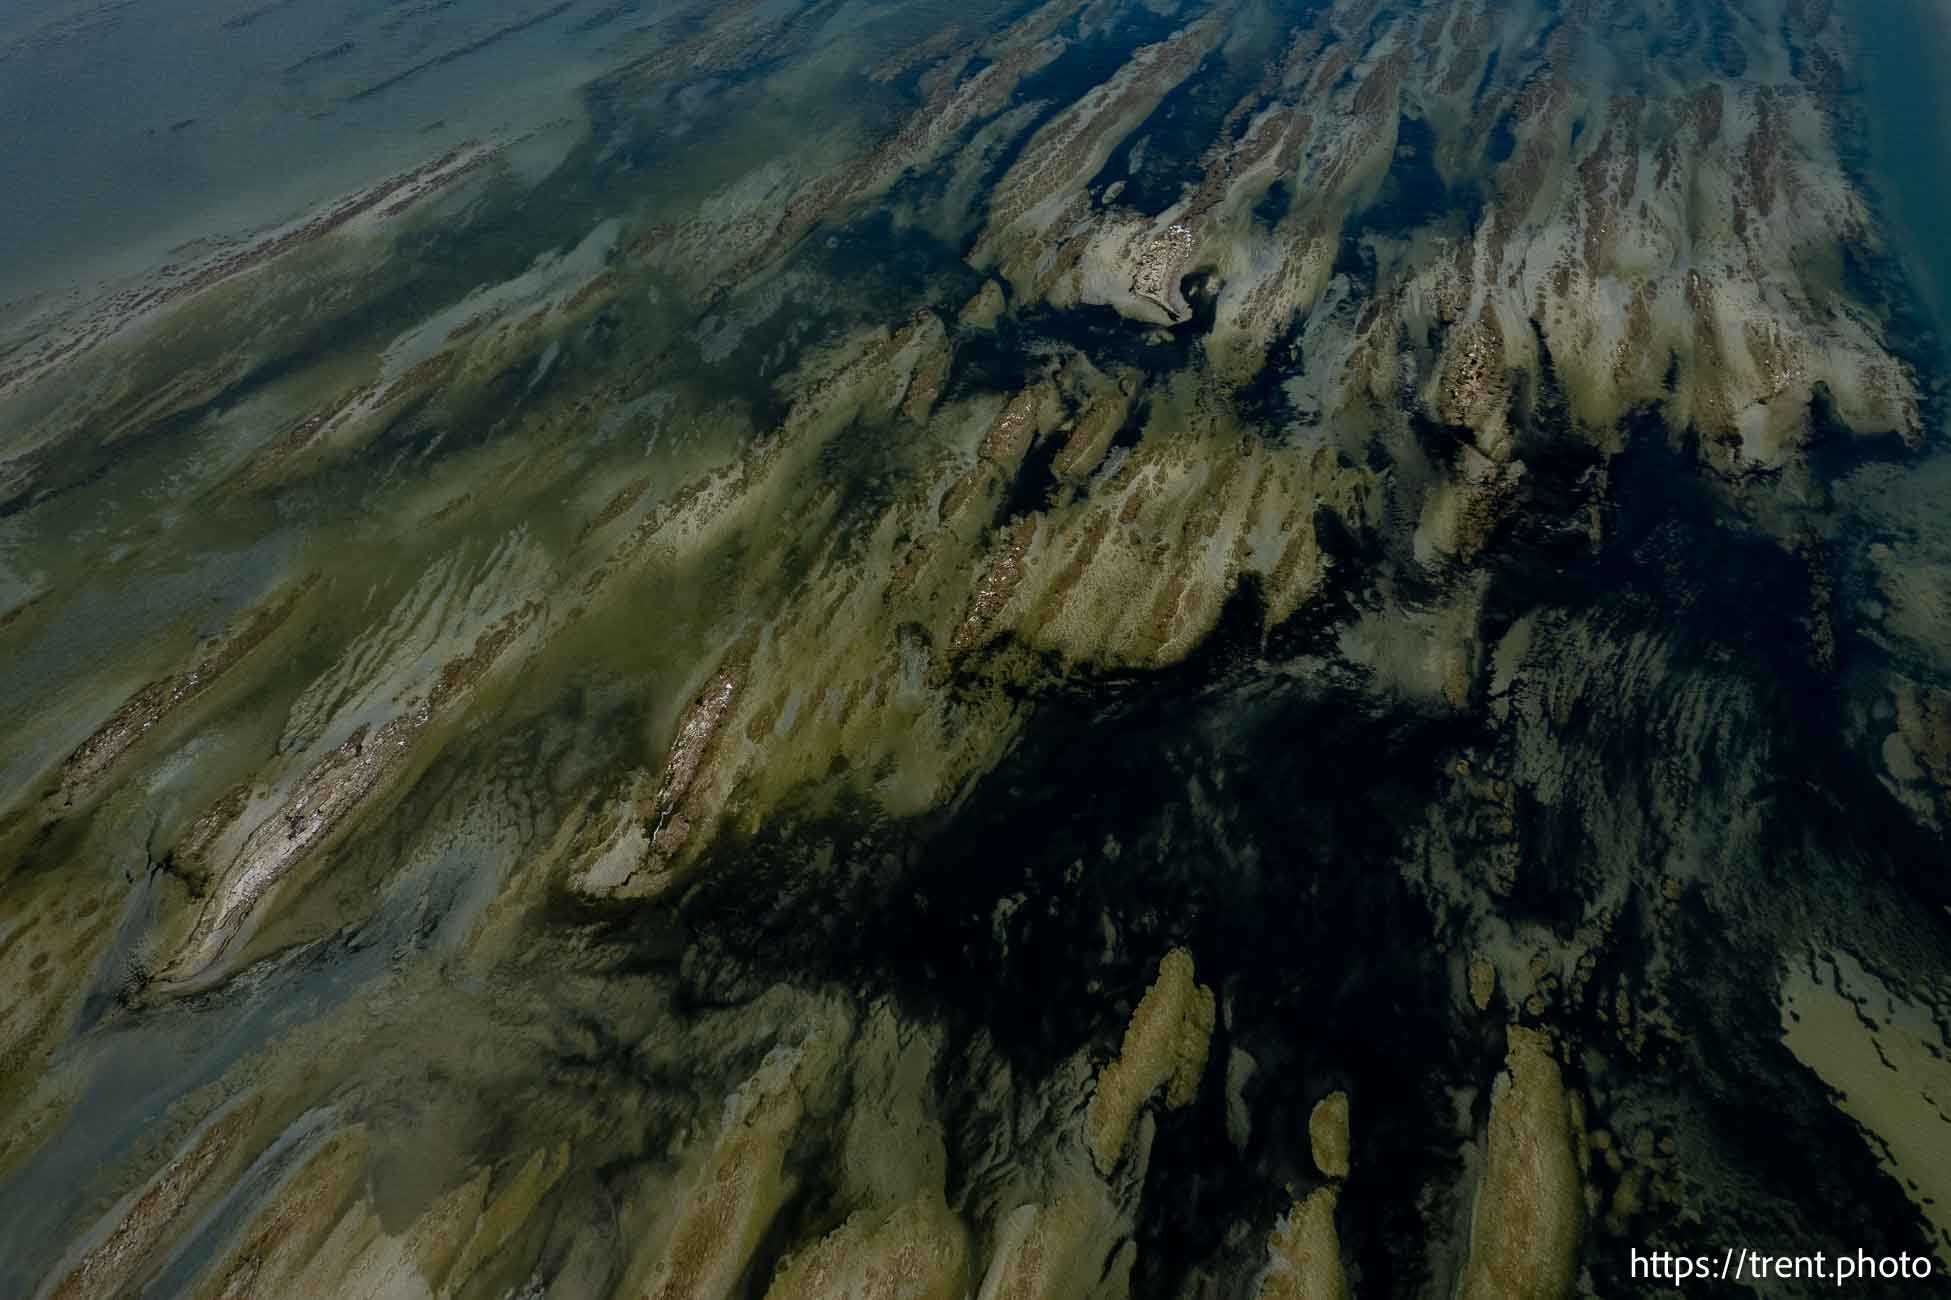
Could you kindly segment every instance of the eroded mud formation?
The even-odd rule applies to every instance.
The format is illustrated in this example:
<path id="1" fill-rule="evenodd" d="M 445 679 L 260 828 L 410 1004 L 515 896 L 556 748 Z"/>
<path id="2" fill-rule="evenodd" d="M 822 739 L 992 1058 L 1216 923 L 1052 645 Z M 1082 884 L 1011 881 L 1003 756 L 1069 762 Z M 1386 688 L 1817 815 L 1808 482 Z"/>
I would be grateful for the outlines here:
<path id="1" fill-rule="evenodd" d="M 1951 534 L 1940 354 L 1864 171 L 1853 11 L 1825 0 L 1520 0 L 780 6 L 740 1 L 647 13 L 658 47 L 592 84 L 578 144 L 538 168 L 524 139 L 484 140 L 291 226 L 12 337 L 0 357 L 0 659 L 0 1293 L 28 1295 L 983 1299 L 1633 1295 L 1627 1249 L 1925 1252 L 1951 1268 L 1950 978 Z"/>

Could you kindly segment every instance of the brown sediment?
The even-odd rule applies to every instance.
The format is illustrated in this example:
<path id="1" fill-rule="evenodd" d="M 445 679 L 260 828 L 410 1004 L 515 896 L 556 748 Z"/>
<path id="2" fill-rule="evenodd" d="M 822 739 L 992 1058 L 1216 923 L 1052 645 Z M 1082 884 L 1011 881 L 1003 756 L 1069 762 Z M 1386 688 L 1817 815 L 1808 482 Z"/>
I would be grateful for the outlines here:
<path id="1" fill-rule="evenodd" d="M 274 1198 L 257 1215 L 222 1259 L 207 1270 L 193 1294 L 194 1300 L 227 1300 L 281 1293 L 303 1285 L 305 1267 L 348 1203 L 358 1192 L 371 1144 L 364 1129 L 353 1128 L 330 1135 L 305 1159 Z"/>
<path id="2" fill-rule="evenodd" d="M 217 962 L 264 899 L 296 865 L 322 843 L 396 773 L 417 735 L 469 693 L 517 636 L 542 614 L 541 604 L 531 601 L 484 629 L 469 652 L 445 664 L 424 698 L 409 702 L 403 710 L 376 728 L 362 724 L 307 771 L 275 809 L 245 834 L 232 859 L 214 876 L 208 897 L 173 959 L 159 971 L 155 983 L 165 989 L 190 983 Z M 239 815 L 218 828 L 201 818 L 191 836 L 213 848 L 239 826 L 250 805 L 231 795 L 221 804 L 241 803 Z"/>
<path id="3" fill-rule="evenodd" d="M 679 722 L 662 769 L 645 858 L 636 871 L 648 873 L 657 879 L 668 875 L 688 843 L 695 823 L 708 816 L 704 803 L 694 796 L 694 787 L 712 755 L 715 743 L 748 678 L 751 660 L 760 643 L 757 633 L 747 633 L 731 646 Z"/>
<path id="4" fill-rule="evenodd" d="M 402 195 L 379 213 L 384 217 L 395 216 L 429 193 L 449 185 L 488 160 L 497 150 L 485 149 L 479 141 L 469 140 L 431 161 L 342 200 L 301 225 L 181 273 L 174 264 L 160 268 L 158 282 L 116 294 L 95 306 L 86 318 L 37 356 L 0 372 L 0 396 L 4 396 L 115 335 L 134 320 L 163 309 L 269 263 L 302 246 L 316 242 L 391 199 Z"/>
<path id="5" fill-rule="evenodd" d="M 1260 1277 L 1256 1292 L 1257 1300 L 1344 1300 L 1348 1293 L 1335 1222 L 1340 1189 L 1332 1186 L 1318 1188 L 1296 1203 L 1268 1239 L 1268 1263 Z"/>
<path id="6" fill-rule="evenodd" d="M 945 349 L 933 353 L 916 367 L 900 406 L 900 413 L 904 418 L 917 423 L 925 422 L 941 396 L 949 371 L 949 355 Z"/>
<path id="7" fill-rule="evenodd" d="M 612 522 L 633 507 L 650 487 L 650 480 L 646 477 L 639 477 L 618 490 L 602 508 L 586 522 L 578 538 L 583 538 Z"/>
<path id="8" fill-rule="evenodd" d="M 198 875 L 206 875 L 218 865 L 209 861 L 209 855 L 219 838 L 232 826 L 248 807 L 252 791 L 249 782 L 234 786 L 209 804 L 190 823 L 172 849 L 177 868 Z"/>
<path id="9" fill-rule="evenodd" d="M 1694 421 L 1701 431 L 1721 445 L 1732 443 L 1730 454 L 1738 460 L 1740 451 L 1734 425 L 1734 408 L 1725 386 L 1725 366 L 1722 355 L 1713 283 L 1696 272 L 1689 272 L 1686 287 L 1687 303 L 1692 310 L 1694 369 L 1692 379 Z"/>
<path id="10" fill-rule="evenodd" d="M 504 615 L 484 629 L 466 653 L 445 663 L 427 694 L 426 709 L 437 715 L 474 688 L 512 642 L 537 622 L 544 612 L 544 605 L 538 600 L 531 600 Z"/>
<path id="11" fill-rule="evenodd" d="M 691 819 L 683 809 L 684 800 L 737 693 L 744 674 L 736 670 L 718 672 L 688 710 L 671 745 L 658 798 L 658 820 L 649 846 L 656 866 L 669 861 L 683 845 L 690 831 Z"/>
<path id="12" fill-rule="evenodd" d="M 1486 1011 L 1496 991 L 1497 975 L 1496 965 L 1486 956 L 1479 954 L 1471 958 L 1468 971 L 1468 984 L 1471 1001 L 1478 1011 Z"/>
<path id="13" fill-rule="evenodd" d="M 174 959 L 157 974 L 158 983 L 168 986 L 190 981 L 215 962 L 256 907 L 294 864 L 321 841 L 380 784 L 381 776 L 398 760 L 424 719 L 409 716 L 389 721 L 375 732 L 363 725 L 309 771 L 279 811 L 262 821 L 245 840 L 236 857 L 213 885 L 213 893 Z"/>
<path id="14" fill-rule="evenodd" d="M 568 1142 L 537 1149 L 502 1179 L 470 1224 L 466 1222 L 456 1243 L 458 1250 L 444 1267 L 431 1271 L 430 1281 L 441 1294 L 458 1294 L 488 1268 L 535 1215 L 568 1171 L 572 1153 Z"/>
<path id="15" fill-rule="evenodd" d="M 943 496 L 938 509 L 938 518 L 944 525 L 952 527 L 969 515 L 972 503 L 988 497 L 993 489 L 1001 485 L 1001 476 L 994 466 L 985 461 L 969 467 L 957 476 Z"/>
<path id="16" fill-rule="evenodd" d="M 1101 1191 L 1073 1183 L 1060 1190 L 1050 1201 L 1019 1206 L 998 1227 L 991 1261 L 977 1294 L 977 1300 L 1063 1300 L 1089 1294 L 1104 1264 L 1102 1243 L 1096 1240 L 1104 1213 Z"/>
<path id="17" fill-rule="evenodd" d="M 1120 396 L 1101 395 L 1090 400 L 1078 418 L 1074 427 L 1052 461 L 1053 472 L 1061 479 L 1072 480 L 1086 477 L 1097 468 L 1125 421 L 1129 401 Z"/>
<path id="18" fill-rule="evenodd" d="M 1446 352 L 1438 414 L 1444 423 L 1480 432 L 1499 425 L 1509 402 L 1504 335 L 1495 310 L 1486 306 L 1474 322 L 1457 330 Z"/>
<path id="19" fill-rule="evenodd" d="M 1014 471 L 1027 453 L 1039 427 L 1039 412 L 1054 399 L 1054 389 L 1045 384 L 1018 393 L 1007 403 L 985 433 L 977 454 L 1008 472 Z"/>
<path id="20" fill-rule="evenodd" d="M 1193 23 L 1160 43 L 1138 48 L 1115 77 L 1038 131 L 1019 159 L 993 189 L 983 243 L 993 248 L 1007 230 L 1035 207 L 1049 203 L 1053 195 L 1067 195 L 1085 183 L 1114 146 L 1124 122 L 1152 106 L 1192 71 L 1223 35 L 1224 25 L 1217 17 L 1209 17 Z"/>
<path id="21" fill-rule="evenodd" d="M 653 1300 L 726 1300 L 747 1268 L 769 1224 L 782 1205 L 793 1183 L 785 1169 L 786 1148 L 804 1113 L 803 1092 L 816 1065 L 807 1048 L 774 1050 L 760 1070 L 733 1096 L 714 1144 L 680 1185 L 673 1206 L 675 1222 L 642 1283 L 629 1292 Z"/>
<path id="22" fill-rule="evenodd" d="M 1316 1167 L 1322 1174 L 1332 1178 L 1346 1178 L 1350 1169 L 1350 1102 L 1346 1092 L 1336 1091 L 1315 1104 L 1309 1119 L 1311 1153 Z"/>
<path id="23" fill-rule="evenodd" d="M 455 375 L 460 359 L 450 348 L 426 357 L 389 382 L 375 382 L 347 391 L 319 411 L 314 412 L 262 448 L 244 465 L 237 478 L 248 487 L 264 487 L 288 472 L 292 461 L 323 445 L 345 425 L 376 417 L 400 404 L 441 391 Z"/>
<path id="24" fill-rule="evenodd" d="M 789 1254 L 765 1292 L 765 1300 L 964 1300 L 968 1293 L 968 1235 L 966 1229 L 935 1193 L 915 1198 L 883 1216 L 860 1211 L 810 1247 Z"/>
<path id="25" fill-rule="evenodd" d="M 982 288 L 963 305 L 958 314 L 958 322 L 967 327 L 979 329 L 991 329 L 1005 309 L 1005 298 L 1000 284 L 992 279 L 984 281 Z"/>
<path id="26" fill-rule="evenodd" d="M 192 1145 L 168 1164 L 117 1218 L 101 1241 L 86 1252 L 81 1259 L 48 1293 L 48 1300 L 105 1300 L 123 1294 L 141 1278 L 167 1234 L 220 1167 L 235 1158 L 237 1144 L 256 1119 L 261 1103 L 254 1097 L 235 1105 L 205 1126 Z"/>
<path id="27" fill-rule="evenodd" d="M 67 758 L 59 771 L 54 797 L 64 808 L 89 795 L 117 762 L 142 736 L 203 694 L 283 626 L 297 606 L 319 583 L 320 575 L 312 573 L 270 602 L 253 610 L 185 670 L 153 682 L 140 689 Z"/>
<path id="28" fill-rule="evenodd" d="M 0 1172 L 23 1159 L 48 1132 L 45 1123 L 67 1105 L 59 1093 L 43 1098 L 37 1123 L 14 1111 L 15 1105 L 46 1085 L 53 1052 L 76 1010 L 95 987 L 95 974 L 119 920 L 128 882 L 109 874 L 80 871 L 33 873 L 23 871 L 0 883 L 0 916 L 7 920 L 0 938 L 0 985 L 10 992 L 0 1003 L 0 1143 Z"/>
<path id="29" fill-rule="evenodd" d="M 1195 982 L 1192 956 L 1184 949 L 1174 949 L 1161 960 L 1157 977 L 1132 1012 L 1118 1056 L 1100 1071 L 1087 1118 L 1088 1145 L 1099 1171 L 1109 1173 L 1122 1155 L 1140 1108 L 1163 1086 L 1167 1105 L 1176 1109 L 1194 1099 L 1205 1067 L 1217 1007 L 1211 989 Z"/>
<path id="30" fill-rule="evenodd" d="M 283 463 L 315 446 L 322 436 L 344 412 L 369 401 L 379 390 L 375 383 L 343 393 L 321 409 L 302 418 L 289 429 L 263 446 L 241 471 L 240 477 L 243 482 L 254 485 L 266 481 Z"/>
<path id="31" fill-rule="evenodd" d="M 1543 1032 L 1514 1026 L 1509 1029 L 1506 1072 L 1499 1076 L 1492 1098 L 1487 1161 L 1472 1218 L 1468 1267 L 1461 1292 L 1462 1300 L 1561 1300 L 1571 1292 L 1584 1213 L 1584 1191 L 1575 1157 L 1573 1113 L 1549 1039 Z"/>
<path id="32" fill-rule="evenodd" d="M 1141 248 L 1136 257 L 1130 288 L 1134 294 L 1156 305 L 1175 323 L 1190 319 L 1191 311 L 1179 291 L 1180 280 L 1192 257 L 1193 239 L 1191 229 L 1183 224 L 1174 224 L 1152 236 Z"/>
<path id="33" fill-rule="evenodd" d="M 950 643 L 950 654 L 961 655 L 981 645 L 988 639 L 998 616 L 1027 574 L 1026 557 L 1037 528 L 1037 518 L 1030 516 L 1018 520 L 1010 526 L 1003 540 L 989 552 L 969 598 L 967 610 Z"/>

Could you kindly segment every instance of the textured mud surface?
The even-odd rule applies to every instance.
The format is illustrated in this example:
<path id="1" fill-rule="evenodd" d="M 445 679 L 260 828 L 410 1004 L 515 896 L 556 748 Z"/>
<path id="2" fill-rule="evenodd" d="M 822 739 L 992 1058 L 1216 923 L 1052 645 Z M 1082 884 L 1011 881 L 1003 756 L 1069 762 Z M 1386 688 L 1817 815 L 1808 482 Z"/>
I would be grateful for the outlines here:
<path id="1" fill-rule="evenodd" d="M 377 105 L 452 63 L 556 30 L 581 37 L 573 118 L 445 144 L 307 215 L 76 301 L 37 299 L 0 333 L 0 1266 L 0 1294 L 54 1297 L 1114 1298 L 1655 1295 L 1628 1250 L 1913 1253 L 1951 1260 L 1951 483 L 1941 353 L 1916 239 L 1887 197 L 1856 6 L 1824 0 L 1551 0 L 615 5 L 577 0 L 450 32 L 382 68 L 322 50 L 289 75 L 359 67 L 345 103 Z"/>

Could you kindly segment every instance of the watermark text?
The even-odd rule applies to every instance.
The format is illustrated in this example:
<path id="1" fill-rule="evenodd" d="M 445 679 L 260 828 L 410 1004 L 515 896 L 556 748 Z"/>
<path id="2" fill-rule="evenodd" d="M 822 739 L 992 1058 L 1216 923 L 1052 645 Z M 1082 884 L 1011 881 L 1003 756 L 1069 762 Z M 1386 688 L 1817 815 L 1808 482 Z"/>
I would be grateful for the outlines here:
<path id="1" fill-rule="evenodd" d="M 1636 1280 L 1665 1281 L 1676 1287 L 1689 1282 L 1763 1282 L 1779 1280 L 1811 1280 L 1843 1287 L 1856 1282 L 1930 1279 L 1935 1263 L 1931 1256 L 1906 1253 L 1874 1254 L 1867 1252 L 1781 1254 L 1731 1246 L 1718 1255 L 1632 1249 L 1630 1257 L 1631 1277 Z"/>

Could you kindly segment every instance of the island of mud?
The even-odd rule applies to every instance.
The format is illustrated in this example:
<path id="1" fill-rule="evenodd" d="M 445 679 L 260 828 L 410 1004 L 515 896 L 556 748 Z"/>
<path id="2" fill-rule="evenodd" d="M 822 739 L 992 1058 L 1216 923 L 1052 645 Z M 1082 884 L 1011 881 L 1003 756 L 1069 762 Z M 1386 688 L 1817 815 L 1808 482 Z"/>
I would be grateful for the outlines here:
<path id="1" fill-rule="evenodd" d="M 301 220 L 42 320 L 0 357 L 0 1293 L 25 1296 L 1031 1300 L 1656 1295 L 1630 1250 L 1907 1253 L 1951 1266 L 1951 486 L 1941 348 L 1899 227 L 1869 180 L 1859 32 L 1832 0 L 1042 0 L 927 5 L 733 2 L 630 8 L 645 39 L 586 86 L 575 144 L 538 169 L 515 134 L 441 152 Z M 597 22 L 597 0 L 569 0 L 548 22 Z"/>

